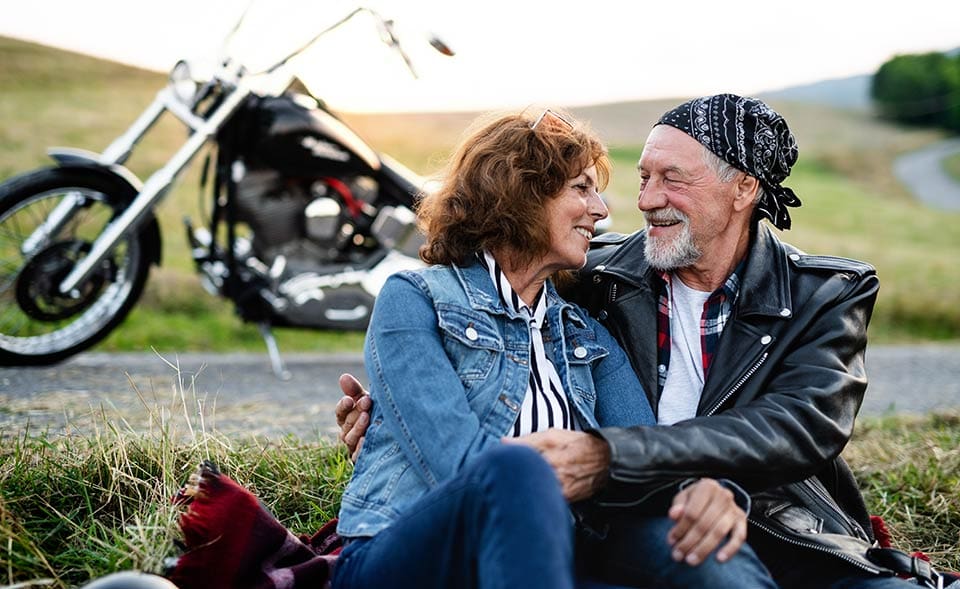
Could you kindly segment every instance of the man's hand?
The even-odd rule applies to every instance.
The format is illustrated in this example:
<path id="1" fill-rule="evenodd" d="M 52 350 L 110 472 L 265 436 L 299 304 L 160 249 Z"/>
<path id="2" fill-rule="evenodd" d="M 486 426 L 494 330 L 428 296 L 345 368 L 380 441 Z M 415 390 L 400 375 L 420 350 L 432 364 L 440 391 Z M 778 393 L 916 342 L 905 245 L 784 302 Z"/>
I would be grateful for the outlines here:
<path id="1" fill-rule="evenodd" d="M 342 374 L 339 378 L 339 385 L 345 396 L 340 399 L 335 408 L 337 424 L 340 429 L 339 438 L 347 447 L 351 457 L 351 461 L 356 462 L 363 444 L 365 433 L 369 424 L 372 401 L 369 395 L 355 377 L 349 374 Z"/>
<path id="2" fill-rule="evenodd" d="M 676 522 L 666 538 L 673 548 L 673 558 L 677 561 L 683 561 L 692 566 L 701 564 L 724 539 L 729 539 L 716 555 L 718 561 L 725 562 L 737 552 L 745 540 L 747 532 L 747 514 L 735 503 L 733 492 L 711 479 L 702 479 L 687 487 L 675 496 L 667 515 Z"/>
<path id="3" fill-rule="evenodd" d="M 517 438 L 504 438 L 503 442 L 530 446 L 539 452 L 553 468 L 560 482 L 564 496 L 570 503 L 588 498 L 601 488 L 607 479 L 610 460 L 609 445 L 602 439 L 586 433 L 559 429 L 551 429 L 546 431 L 531 434 Z"/>

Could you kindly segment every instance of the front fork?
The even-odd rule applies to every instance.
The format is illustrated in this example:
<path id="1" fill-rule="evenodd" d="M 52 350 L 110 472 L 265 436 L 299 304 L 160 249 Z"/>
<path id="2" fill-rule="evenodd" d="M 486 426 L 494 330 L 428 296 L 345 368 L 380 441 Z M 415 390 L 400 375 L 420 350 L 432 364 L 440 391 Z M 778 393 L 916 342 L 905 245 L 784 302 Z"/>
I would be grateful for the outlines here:
<path id="1" fill-rule="evenodd" d="M 166 192 L 176 177 L 210 138 L 217 133 L 224 123 L 239 107 L 251 92 L 244 84 L 231 92 L 208 118 L 204 119 L 195 116 L 178 101 L 169 87 L 161 90 L 152 104 L 137 120 L 128 131 L 110 146 L 101 157 L 99 163 L 109 167 L 125 160 L 135 145 L 165 110 L 169 111 L 190 127 L 193 132 L 187 141 L 164 166 L 152 174 L 139 193 L 121 214 L 107 225 L 99 237 L 93 242 L 91 250 L 60 283 L 59 290 L 64 295 L 77 291 L 78 285 L 88 279 L 100 263 L 126 234 L 136 229 Z M 44 224 L 27 239 L 32 242 L 39 242 L 52 227 Z M 60 212 L 65 214 L 73 211 L 75 204 L 69 204 Z"/>

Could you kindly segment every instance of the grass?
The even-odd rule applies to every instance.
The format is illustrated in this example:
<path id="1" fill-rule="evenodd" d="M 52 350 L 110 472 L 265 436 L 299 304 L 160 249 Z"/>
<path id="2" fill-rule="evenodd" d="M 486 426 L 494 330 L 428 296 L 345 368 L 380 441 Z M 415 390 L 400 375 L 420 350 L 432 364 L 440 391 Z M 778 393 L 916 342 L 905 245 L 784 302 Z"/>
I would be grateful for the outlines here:
<path id="1" fill-rule="evenodd" d="M 343 451 L 322 439 L 232 437 L 204 429 L 204 420 L 214 416 L 190 414 L 181 388 L 166 402 L 150 404 L 144 401 L 150 424 L 146 430 L 128 425 L 123 416 L 101 408 L 96 430 L 90 435 L 56 436 L 28 430 L 0 431 L 4 440 L 0 455 L 0 585 L 72 587 L 113 571 L 135 569 L 162 574 L 165 559 L 176 555 L 178 509 L 169 501 L 202 459 L 212 460 L 228 475 L 258 495 L 288 529 L 311 533 L 337 514 L 340 494 L 352 469 Z"/>
<path id="2" fill-rule="evenodd" d="M 947 158 L 943 162 L 943 168 L 949 175 L 957 181 L 960 182 L 960 152 Z"/>
<path id="3" fill-rule="evenodd" d="M 935 414 L 924 417 L 892 417 L 862 420 L 859 429 L 844 454 L 856 474 L 871 513 L 882 516 L 890 527 L 895 546 L 924 551 L 943 570 L 960 571 L 960 414 Z"/>
<path id="4" fill-rule="evenodd" d="M 149 402 L 141 395 L 149 426 L 133 428 L 121 413 L 101 408 L 91 435 L 57 436 L 24 428 L 0 432 L 4 441 L 0 449 L 0 583 L 20 587 L 44 586 L 70 587 L 114 571 L 135 569 L 162 574 L 165 559 L 176 555 L 178 509 L 169 500 L 201 460 L 211 459 L 223 472 L 254 492 L 284 525 L 296 533 L 312 533 L 336 514 L 351 467 L 343 451 L 322 438 L 248 436 L 205 429 L 215 416 L 187 409 L 195 405 L 195 391 L 187 385 L 171 392 L 169 399 Z M 884 517 L 899 547 L 926 551 L 943 570 L 960 570 L 960 415 L 944 414 L 920 418 L 890 417 L 864 420 L 844 454 L 858 477 L 871 513 Z"/>

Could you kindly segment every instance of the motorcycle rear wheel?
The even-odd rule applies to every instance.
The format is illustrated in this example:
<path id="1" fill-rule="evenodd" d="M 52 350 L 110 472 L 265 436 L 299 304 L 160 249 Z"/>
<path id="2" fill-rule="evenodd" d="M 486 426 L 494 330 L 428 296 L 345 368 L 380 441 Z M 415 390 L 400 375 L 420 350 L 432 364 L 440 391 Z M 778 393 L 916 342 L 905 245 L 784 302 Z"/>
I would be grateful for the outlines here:
<path id="1" fill-rule="evenodd" d="M 125 236 L 88 279 L 69 296 L 59 293 L 58 286 L 75 264 L 89 252 L 92 242 L 135 195 L 135 191 L 127 182 L 94 169 L 70 168 L 46 168 L 15 177 L 0 186 L 0 365 L 34 365 L 55 363 L 94 345 L 105 337 L 123 321 L 143 291 L 151 260 L 156 259 L 156 245 L 143 233 Z M 38 229 L 60 203 L 69 196 L 80 203 L 66 221 L 51 235 L 44 238 Z"/>

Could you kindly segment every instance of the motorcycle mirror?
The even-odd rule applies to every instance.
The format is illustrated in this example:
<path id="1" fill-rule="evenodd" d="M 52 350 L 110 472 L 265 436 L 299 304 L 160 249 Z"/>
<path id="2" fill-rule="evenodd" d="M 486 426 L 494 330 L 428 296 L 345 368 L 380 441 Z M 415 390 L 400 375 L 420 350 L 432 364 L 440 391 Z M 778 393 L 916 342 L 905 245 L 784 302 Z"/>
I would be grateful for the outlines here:
<path id="1" fill-rule="evenodd" d="M 194 99 L 197 94 L 198 87 L 196 82 L 193 78 L 189 64 L 184 60 L 179 60 L 171 71 L 169 78 L 170 85 L 175 96 L 182 103 L 189 106 L 193 106 Z"/>
<path id="2" fill-rule="evenodd" d="M 453 56 L 456 54 L 449 45 L 438 36 L 435 34 L 431 34 L 429 40 L 429 44 L 435 49 L 442 54 L 448 56 Z"/>

